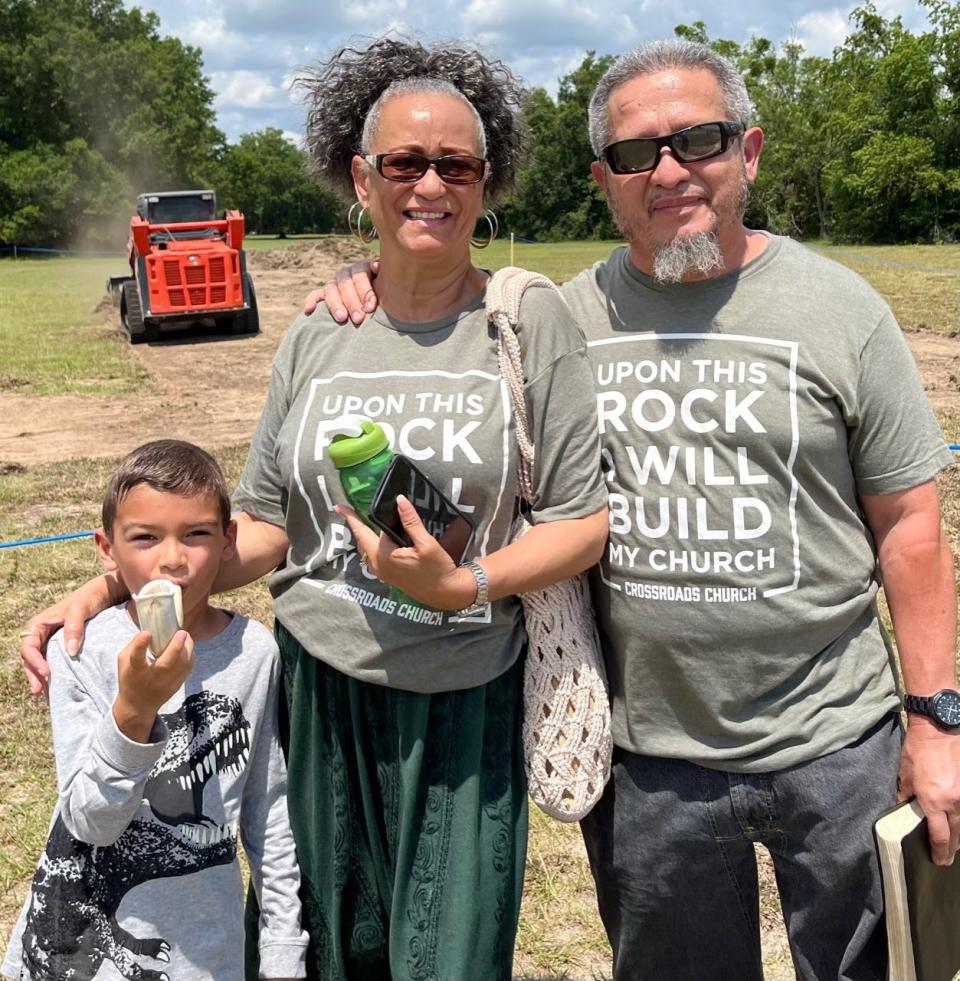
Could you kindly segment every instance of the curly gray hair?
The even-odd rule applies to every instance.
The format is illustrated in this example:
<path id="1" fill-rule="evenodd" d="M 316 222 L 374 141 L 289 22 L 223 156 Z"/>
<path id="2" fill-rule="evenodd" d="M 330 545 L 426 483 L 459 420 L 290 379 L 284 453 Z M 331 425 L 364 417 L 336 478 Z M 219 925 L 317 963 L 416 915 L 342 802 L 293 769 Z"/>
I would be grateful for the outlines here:
<path id="1" fill-rule="evenodd" d="M 491 199 L 510 188 L 525 145 L 520 126 L 520 109 L 525 93 L 517 79 L 501 61 L 488 59 L 479 52 L 437 44 L 429 47 L 418 42 L 381 37 L 364 47 L 343 46 L 328 60 L 300 75 L 295 83 L 308 105 L 306 145 L 314 172 L 330 186 L 352 197 L 354 192 L 350 169 L 353 155 L 368 152 L 383 103 L 392 94 L 415 92 L 448 92 L 460 95 L 473 109 L 478 123 L 478 140 L 482 154 L 491 162 L 491 174 L 485 189 Z"/>
<path id="2" fill-rule="evenodd" d="M 671 69 L 697 70 L 706 69 L 714 75 L 721 90 L 726 110 L 732 120 L 737 121 L 748 127 L 751 121 L 752 106 L 744 80 L 732 63 L 705 44 L 680 38 L 650 42 L 641 46 L 617 59 L 601 78 L 589 102 L 589 134 L 593 152 L 599 158 L 601 152 L 610 142 L 609 109 L 610 97 L 615 89 L 637 77 Z"/>

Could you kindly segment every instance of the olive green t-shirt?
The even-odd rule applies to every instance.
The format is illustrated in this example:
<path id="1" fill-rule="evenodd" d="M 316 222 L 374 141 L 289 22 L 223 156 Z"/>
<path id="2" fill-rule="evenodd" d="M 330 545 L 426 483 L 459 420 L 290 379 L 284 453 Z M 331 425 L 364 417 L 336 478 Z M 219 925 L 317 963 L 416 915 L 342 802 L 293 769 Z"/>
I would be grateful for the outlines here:
<path id="1" fill-rule="evenodd" d="M 525 643 L 520 606 L 516 596 L 495 602 L 483 613 L 472 617 L 426 609 L 399 596 L 360 565 L 348 528 L 332 507 L 347 502 L 327 448 L 340 418 L 347 414 L 372 419 L 385 429 L 394 450 L 410 457 L 445 494 L 473 517 L 478 527 L 468 557 L 481 557 L 507 544 L 515 506 L 517 449 L 508 392 L 498 373 L 496 335 L 489 327 L 481 296 L 458 313 L 431 323 L 401 323 L 380 311 L 360 328 L 338 325 L 323 312 L 296 320 L 276 352 L 268 397 L 234 501 L 247 512 L 285 528 L 291 543 L 286 562 L 270 579 L 276 615 L 310 653 L 355 678 L 402 689 L 429 692 L 467 688 L 494 679 L 512 664 Z M 539 287 L 524 294 L 518 331 L 522 350 L 527 408 L 537 450 L 531 520 L 535 523 L 588 516 L 606 504 L 606 490 L 600 471 L 592 379 L 582 337 L 560 296 Z"/>
<path id="2" fill-rule="evenodd" d="M 898 704 L 884 631 L 874 610 L 878 579 L 874 546 L 858 504 L 858 494 L 888 494 L 922 484 L 953 461 L 930 409 L 913 358 L 887 305 L 859 276 L 789 240 L 770 236 L 765 253 L 739 270 L 705 281 L 664 287 L 637 271 L 624 248 L 567 284 L 563 292 L 586 335 L 597 392 L 598 421 L 610 504 L 610 541 L 593 583 L 612 692 L 615 742 L 637 753 L 687 759 L 708 766 L 741 771 L 773 770 L 814 758 L 849 744 Z"/>

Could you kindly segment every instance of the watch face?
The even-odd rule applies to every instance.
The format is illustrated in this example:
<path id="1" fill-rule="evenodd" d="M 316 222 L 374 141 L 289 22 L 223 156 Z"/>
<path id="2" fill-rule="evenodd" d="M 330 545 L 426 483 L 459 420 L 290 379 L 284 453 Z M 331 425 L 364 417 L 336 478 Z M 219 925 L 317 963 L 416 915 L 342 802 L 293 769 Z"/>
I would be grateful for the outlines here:
<path id="1" fill-rule="evenodd" d="M 934 698 L 933 706 L 935 716 L 943 725 L 951 727 L 960 727 L 960 693 L 950 690 L 946 690 L 937 694 Z"/>

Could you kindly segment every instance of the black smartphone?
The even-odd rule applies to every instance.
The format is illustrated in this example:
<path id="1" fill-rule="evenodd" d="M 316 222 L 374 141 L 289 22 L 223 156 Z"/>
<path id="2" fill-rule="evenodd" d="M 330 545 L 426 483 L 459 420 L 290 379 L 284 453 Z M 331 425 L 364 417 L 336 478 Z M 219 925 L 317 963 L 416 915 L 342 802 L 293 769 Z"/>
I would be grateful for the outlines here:
<path id="1" fill-rule="evenodd" d="M 396 505 L 397 496 L 401 494 L 407 497 L 414 506 L 427 529 L 456 563 L 460 563 L 473 537 L 475 529 L 474 522 L 458 508 L 438 489 L 434 483 L 407 458 L 398 454 L 392 460 L 382 478 L 373 500 L 370 512 L 371 520 L 398 544 L 409 547 L 412 543 L 401 523 Z"/>

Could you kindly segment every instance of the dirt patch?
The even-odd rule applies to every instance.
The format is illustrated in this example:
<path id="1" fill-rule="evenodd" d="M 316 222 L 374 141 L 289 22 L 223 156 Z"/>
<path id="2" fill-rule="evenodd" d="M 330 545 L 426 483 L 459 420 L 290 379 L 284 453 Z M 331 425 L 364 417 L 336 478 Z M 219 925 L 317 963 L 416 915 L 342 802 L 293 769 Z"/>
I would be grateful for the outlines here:
<path id="1" fill-rule="evenodd" d="M 149 380 L 140 393 L 127 396 L 58 395 L 31 396 L 0 388 L 0 461 L 25 466 L 83 457 L 117 456 L 154 437 L 188 438 L 212 449 L 250 439 L 265 399 L 273 355 L 286 329 L 301 310 L 305 293 L 325 282 L 340 265 L 370 254 L 350 240 L 333 239 L 318 243 L 306 243 L 281 251 L 248 254 L 261 316 L 261 334 L 255 337 L 227 338 L 184 331 L 178 338 L 130 347 L 131 355 L 142 362 Z M 117 309 L 105 298 L 95 307 L 107 330 L 120 331 Z"/>
<path id="2" fill-rule="evenodd" d="M 314 270 L 319 266 L 332 264 L 335 270 L 339 265 L 370 257 L 370 251 L 352 238 L 339 238 L 277 250 L 249 252 L 247 262 L 250 271 L 259 275 L 264 271 L 283 269 L 299 269 Z"/>
<path id="3" fill-rule="evenodd" d="M 130 347 L 132 356 L 141 360 L 150 381 L 134 396 L 33 396 L 17 393 L 17 381 L 0 375 L 0 460 L 9 465 L 28 466 L 75 458 L 116 456 L 147 440 L 164 436 L 190 439 L 212 449 L 250 439 L 264 402 L 273 355 L 287 327 L 301 310 L 305 294 L 327 280 L 339 266 L 370 254 L 351 239 L 331 239 L 273 251 L 248 253 L 248 263 L 256 284 L 261 317 L 261 335 L 250 338 L 223 338 L 190 334 L 183 338 Z M 922 331 L 906 334 L 920 368 L 929 397 L 937 410 L 960 412 L 960 338 Z M 95 307 L 106 329 L 119 331 L 117 309 L 106 299 Z"/>
<path id="4" fill-rule="evenodd" d="M 907 332 L 907 338 L 919 366 L 925 390 L 936 411 L 956 413 L 960 408 L 960 337 L 926 331 Z"/>

